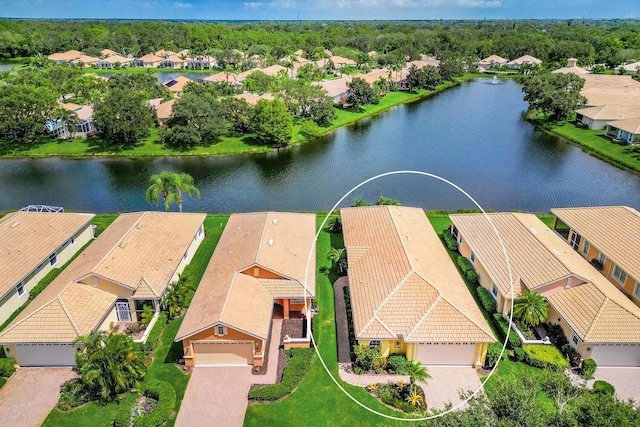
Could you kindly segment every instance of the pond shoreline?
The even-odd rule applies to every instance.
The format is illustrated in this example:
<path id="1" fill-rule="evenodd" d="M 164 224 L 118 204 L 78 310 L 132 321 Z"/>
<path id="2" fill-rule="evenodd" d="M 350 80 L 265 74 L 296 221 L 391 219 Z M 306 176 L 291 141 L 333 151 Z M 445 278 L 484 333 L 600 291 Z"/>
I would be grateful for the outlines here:
<path id="1" fill-rule="evenodd" d="M 133 152 L 102 152 L 96 153 L 86 152 L 74 154 L 49 152 L 45 153 L 29 153 L 30 150 L 0 154 L 0 159 L 30 159 L 53 158 L 74 159 L 125 158 L 138 159 L 142 158 L 221 157 L 255 154 L 261 154 L 271 152 L 275 152 L 304 144 L 331 133 L 343 127 L 352 125 L 366 118 L 374 117 L 397 106 L 419 102 L 429 98 L 461 84 L 479 78 L 492 78 L 493 75 L 467 74 L 452 81 L 447 81 L 433 90 L 423 90 L 416 93 L 396 92 L 390 94 L 401 93 L 410 96 L 379 108 L 379 105 L 368 105 L 369 111 L 361 112 L 355 117 L 323 129 L 323 133 L 310 137 L 305 137 L 294 130 L 290 144 L 286 147 L 274 147 L 270 146 L 254 147 L 249 147 L 223 152 L 202 152 L 192 151 L 164 153 L 136 153 L 134 147 Z M 54 139 L 50 143 L 64 144 L 65 140 Z M 509 80 L 513 76 L 505 76 Z"/>

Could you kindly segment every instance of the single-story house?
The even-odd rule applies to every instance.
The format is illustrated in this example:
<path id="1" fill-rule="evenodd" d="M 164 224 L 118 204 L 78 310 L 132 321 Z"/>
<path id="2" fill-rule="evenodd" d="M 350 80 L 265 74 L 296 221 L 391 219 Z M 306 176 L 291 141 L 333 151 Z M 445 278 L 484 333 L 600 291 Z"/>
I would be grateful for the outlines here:
<path id="1" fill-rule="evenodd" d="M 98 68 L 106 68 L 110 69 L 115 67 L 118 63 L 122 66 L 127 66 L 132 65 L 133 59 L 114 54 L 107 57 L 101 60 L 96 64 Z"/>
<path id="2" fill-rule="evenodd" d="M 567 66 L 552 71 L 552 73 L 558 73 L 569 74 L 569 73 L 578 75 L 582 77 L 590 73 L 586 69 L 577 66 L 577 58 L 569 58 L 567 61 Z"/>
<path id="3" fill-rule="evenodd" d="M 208 76 L 203 79 L 203 82 L 218 83 L 222 82 L 233 83 L 237 80 L 236 74 L 227 71 L 224 71 Z"/>
<path id="4" fill-rule="evenodd" d="M 108 330 L 117 322 L 130 322 L 139 320 L 145 305 L 149 305 L 158 310 L 165 290 L 178 280 L 180 274 L 191 259 L 204 237 L 203 225 L 205 214 L 162 212 L 123 213 L 8 325 L 0 334 L 0 345 L 4 346 L 6 354 L 22 366 L 75 366 L 75 342 L 78 337 L 97 330 Z"/>
<path id="5" fill-rule="evenodd" d="M 601 267 L 600 272 L 621 291 L 630 296 L 635 304 L 640 306 L 640 239 L 631 236 L 640 237 L 640 212 L 632 208 L 624 206 L 605 207 L 557 208 L 551 210 L 555 217 L 553 229 L 588 261 L 598 260 Z"/>
<path id="6" fill-rule="evenodd" d="M 93 230 L 90 223 L 95 215 L 89 214 L 34 212 L 24 212 L 20 211 L 8 214 L 0 219 L 0 324 L 4 323 L 12 313 L 28 300 L 29 293 L 53 268 L 62 266 L 86 244 L 93 238 Z"/>
<path id="7" fill-rule="evenodd" d="M 352 78 L 348 76 L 345 76 L 338 79 L 328 80 L 324 80 L 320 82 L 312 82 L 312 84 L 322 87 L 326 91 L 328 96 L 331 97 L 334 103 L 343 103 L 346 101 L 346 97 L 348 89 L 347 83 L 351 82 Z"/>
<path id="8" fill-rule="evenodd" d="M 161 58 L 165 59 L 173 55 L 177 55 L 175 54 L 177 53 L 169 50 L 162 49 L 160 50 L 155 52 L 154 55 Z"/>
<path id="9" fill-rule="evenodd" d="M 189 83 L 195 83 L 195 81 L 188 78 L 184 76 L 178 76 L 176 77 L 162 82 L 162 86 L 171 93 L 174 98 L 179 98 L 182 94 L 186 85 Z"/>
<path id="10" fill-rule="evenodd" d="M 73 127 L 69 127 L 70 123 L 66 123 L 61 117 L 49 120 L 45 126 L 48 132 L 55 134 L 59 138 L 74 138 L 79 135 L 85 137 L 92 135 L 97 130 L 93 121 L 93 115 L 94 111 L 92 105 L 82 105 L 71 103 L 59 103 L 59 106 L 69 111 L 73 111 L 76 115 L 76 119 L 73 123 Z"/>
<path id="11" fill-rule="evenodd" d="M 506 66 L 510 68 L 517 69 L 521 66 L 525 64 L 532 65 L 538 65 L 542 64 L 542 60 L 541 60 L 530 55 L 524 55 L 508 62 L 507 62 Z"/>
<path id="12" fill-rule="evenodd" d="M 440 60 L 439 60 L 434 57 L 422 54 L 420 57 L 421 62 L 425 63 L 426 65 L 430 65 L 439 68 L 440 62 Z"/>
<path id="13" fill-rule="evenodd" d="M 640 105 L 633 106 L 625 105 L 603 105 L 601 106 L 589 107 L 576 110 L 576 121 L 584 124 L 590 129 L 600 130 L 606 128 L 608 122 L 613 121 L 640 118 Z"/>
<path id="14" fill-rule="evenodd" d="M 110 49 L 106 48 L 107 49 L 102 49 L 100 52 L 101 57 L 104 58 L 115 55 L 121 56 L 118 53 Z"/>
<path id="15" fill-rule="evenodd" d="M 605 134 L 609 137 L 624 141 L 629 145 L 640 144 L 640 117 L 636 117 L 636 118 L 624 120 L 618 120 L 607 122 L 606 130 Z"/>
<path id="16" fill-rule="evenodd" d="M 507 64 L 510 61 L 497 55 L 492 55 L 483 59 L 478 62 L 477 68 L 479 72 L 483 72 L 492 67 L 496 66 L 501 67 Z"/>
<path id="17" fill-rule="evenodd" d="M 639 62 L 635 62 L 622 66 L 622 67 L 625 71 L 626 72 L 632 73 L 636 73 L 640 71 L 640 60 Z"/>
<path id="18" fill-rule="evenodd" d="M 198 56 L 189 59 L 186 63 L 186 68 L 199 69 L 211 68 L 216 66 L 217 62 L 216 58 L 209 56 Z"/>
<path id="19" fill-rule="evenodd" d="M 349 289 L 356 340 L 362 345 L 380 348 L 383 357 L 398 353 L 427 365 L 483 366 L 488 344 L 496 341 L 491 330 L 422 209 L 393 206 L 373 206 L 341 209 L 344 239 L 348 261 Z"/>
<path id="20" fill-rule="evenodd" d="M 79 59 L 83 54 L 82 52 L 75 50 L 69 50 L 69 51 L 57 53 L 54 53 L 48 56 L 48 59 L 54 61 L 58 64 L 71 62 L 71 61 Z"/>
<path id="21" fill-rule="evenodd" d="M 291 314 L 306 313 L 307 321 L 311 321 L 309 314 L 310 300 L 315 297 L 315 235 L 316 217 L 312 214 L 267 212 L 231 215 L 177 334 L 175 342 L 181 342 L 186 366 L 247 365 L 262 366 L 270 333 L 272 316 L 276 307 L 280 316 L 288 319 Z M 277 340 L 281 337 L 270 337 Z"/>
<path id="22" fill-rule="evenodd" d="M 586 260 L 569 246 L 565 240 L 545 225 L 534 214 L 514 213 L 493 213 L 486 216 L 482 214 L 451 214 L 452 232 L 458 241 L 460 253 L 470 261 L 478 274 L 480 285 L 490 291 L 497 303 L 497 311 L 506 316 L 511 310 L 511 301 L 517 299 L 523 292 L 534 291 L 543 296 L 549 304 L 547 323 L 557 324 L 561 326 L 569 342 L 583 358 L 593 358 L 599 366 L 640 366 L 640 309 L 619 291 Z M 511 277 L 500 240 L 504 243 L 511 270 Z M 501 240 L 495 235 L 494 228 L 498 231 Z"/>
<path id="23" fill-rule="evenodd" d="M 165 121 L 172 117 L 173 117 L 173 106 L 175 103 L 176 99 L 171 99 L 171 100 L 164 102 L 158 104 L 154 106 L 157 116 L 160 125 L 163 125 Z"/>
<path id="24" fill-rule="evenodd" d="M 271 101 L 275 99 L 272 93 L 265 93 L 261 95 L 244 92 L 244 93 L 233 96 L 238 99 L 242 99 L 250 105 L 256 106 L 259 100 L 266 100 Z"/>
<path id="25" fill-rule="evenodd" d="M 71 61 L 71 63 L 75 64 L 82 63 L 83 67 L 87 68 L 93 66 L 97 65 L 100 61 L 100 58 L 90 56 L 83 54 L 78 58 Z"/>
<path id="26" fill-rule="evenodd" d="M 187 63 L 189 59 L 188 57 L 182 57 L 176 54 L 166 57 L 159 65 L 159 67 L 164 68 L 172 68 L 174 69 L 179 68 L 183 68 Z"/>
<path id="27" fill-rule="evenodd" d="M 133 61 L 133 66 L 139 67 L 152 68 L 157 68 L 164 59 L 165 58 L 152 54 L 147 54 Z"/>
<path id="28" fill-rule="evenodd" d="M 388 70 L 384 69 L 375 69 L 370 72 L 365 74 L 359 73 L 361 74 L 356 74 L 351 76 L 351 78 L 360 78 L 364 80 L 373 87 L 374 84 L 381 79 L 388 80 L 389 76 Z"/>
<path id="29" fill-rule="evenodd" d="M 289 73 L 289 69 L 283 66 L 278 64 L 274 64 L 274 65 L 258 70 L 269 76 L 276 76 L 282 71 L 286 72 L 287 74 Z"/>

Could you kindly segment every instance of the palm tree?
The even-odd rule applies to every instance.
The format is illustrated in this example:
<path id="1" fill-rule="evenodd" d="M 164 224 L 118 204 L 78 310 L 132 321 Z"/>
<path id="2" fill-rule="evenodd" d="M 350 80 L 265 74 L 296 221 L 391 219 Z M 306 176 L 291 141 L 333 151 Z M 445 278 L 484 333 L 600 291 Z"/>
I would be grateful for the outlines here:
<path id="1" fill-rule="evenodd" d="M 514 315 L 529 325 L 534 327 L 546 321 L 548 314 L 548 303 L 543 296 L 536 292 L 524 292 L 514 303 Z"/>
<path id="2" fill-rule="evenodd" d="M 346 252 L 344 248 L 338 249 L 332 247 L 327 256 L 327 259 L 331 261 L 337 269 L 339 275 L 343 275 L 347 268 L 347 263 Z"/>
<path id="3" fill-rule="evenodd" d="M 122 334 L 109 335 L 105 332 L 93 331 L 90 335 L 77 338 L 76 343 L 84 343 L 84 350 L 76 353 L 76 360 L 81 384 L 104 401 L 113 401 L 121 394 L 129 391 L 141 380 L 146 371 L 146 356 L 142 353 L 129 336 Z"/>
<path id="4" fill-rule="evenodd" d="M 190 175 L 185 173 L 180 174 L 164 171 L 159 174 L 152 175 L 150 179 L 151 184 L 147 190 L 145 195 L 148 202 L 157 206 L 161 195 L 164 202 L 165 211 L 169 211 L 171 204 L 177 203 L 181 213 L 182 209 L 183 194 L 200 197 L 200 192 L 194 185 L 194 180 Z"/>
<path id="5" fill-rule="evenodd" d="M 408 360 L 406 368 L 407 375 L 409 375 L 410 379 L 410 389 L 412 393 L 414 390 L 414 386 L 416 382 L 423 382 L 428 379 L 432 378 L 429 374 L 427 368 L 423 366 L 421 362 L 414 360 Z"/>

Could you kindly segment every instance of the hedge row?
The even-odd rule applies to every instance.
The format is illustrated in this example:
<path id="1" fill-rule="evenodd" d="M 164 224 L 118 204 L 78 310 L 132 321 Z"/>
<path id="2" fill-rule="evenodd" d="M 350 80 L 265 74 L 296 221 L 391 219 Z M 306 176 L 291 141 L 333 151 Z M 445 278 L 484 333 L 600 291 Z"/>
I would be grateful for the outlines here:
<path id="1" fill-rule="evenodd" d="M 449 229 L 445 229 L 444 231 L 443 229 L 442 236 L 444 241 L 448 249 L 452 251 L 457 251 L 458 249 L 458 244 L 456 239 L 454 238 Z"/>
<path id="2" fill-rule="evenodd" d="M 470 284 L 477 284 L 478 280 L 478 275 L 470 261 L 464 256 L 460 255 L 457 259 L 457 263 L 466 277 Z"/>
<path id="3" fill-rule="evenodd" d="M 495 313 L 497 306 L 496 301 L 490 291 L 485 288 L 479 285 L 476 289 L 477 294 L 480 301 L 486 312 L 489 314 Z"/>
<path id="4" fill-rule="evenodd" d="M 156 406 L 149 412 L 143 415 L 134 417 L 132 407 L 122 407 L 118 412 L 113 422 L 113 427 L 128 427 L 132 425 L 135 427 L 157 427 L 163 425 L 171 416 L 174 410 L 176 403 L 176 394 L 174 388 L 168 383 L 160 380 L 152 379 L 147 382 L 142 395 L 158 400 Z M 133 423 L 131 422 L 133 416 Z"/>
<path id="5" fill-rule="evenodd" d="M 496 329 L 500 334 L 500 341 L 503 342 L 508 335 L 508 341 L 507 346 L 509 349 L 513 349 L 523 346 L 519 338 L 515 332 L 509 326 L 508 320 L 503 317 L 501 313 L 494 313 L 493 315 L 494 321 L 497 327 Z"/>
<path id="6" fill-rule="evenodd" d="M 149 334 L 145 343 L 139 345 L 144 352 L 149 353 L 153 352 L 157 347 L 159 338 L 162 333 L 167 320 L 168 313 L 164 311 L 158 315 L 158 318 L 153 328 Z"/>
<path id="7" fill-rule="evenodd" d="M 284 371 L 283 377 L 281 382 L 276 384 L 257 388 L 249 392 L 249 399 L 258 400 L 277 400 L 289 394 L 299 383 L 304 376 L 308 371 L 315 351 L 311 348 L 294 348 L 285 352 L 288 355 L 289 359 Z"/>
<path id="8" fill-rule="evenodd" d="M 524 351 L 525 355 L 524 361 L 528 364 L 532 366 L 557 372 L 562 372 L 569 366 L 567 361 L 559 350 L 554 345 L 527 345 L 522 347 Z"/>

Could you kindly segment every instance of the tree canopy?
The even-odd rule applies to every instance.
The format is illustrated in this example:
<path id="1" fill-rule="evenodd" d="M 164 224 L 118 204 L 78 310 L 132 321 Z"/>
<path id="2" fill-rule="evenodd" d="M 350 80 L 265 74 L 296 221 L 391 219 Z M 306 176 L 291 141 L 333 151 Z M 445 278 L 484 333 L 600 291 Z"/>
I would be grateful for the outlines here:
<path id="1" fill-rule="evenodd" d="M 93 119 L 99 134 L 115 147 L 136 145 L 142 139 L 148 136 L 155 121 L 152 109 L 146 105 L 147 99 L 143 93 L 117 88 L 111 88 L 104 97 L 95 102 Z"/>
<path id="2" fill-rule="evenodd" d="M 586 98 L 579 93 L 584 85 L 585 80 L 574 74 L 549 73 L 534 76 L 525 80 L 522 91 L 525 93 L 524 100 L 528 102 L 532 111 L 536 112 L 540 112 L 548 116 L 550 120 L 555 121 L 564 120 L 570 115 L 580 106 L 586 103 Z"/>
<path id="3" fill-rule="evenodd" d="M 253 130 L 255 139 L 262 144 L 281 145 L 288 145 L 291 139 L 293 130 L 293 120 L 284 103 L 277 99 L 270 101 L 264 100 L 259 100 L 254 110 L 253 123 Z"/>

